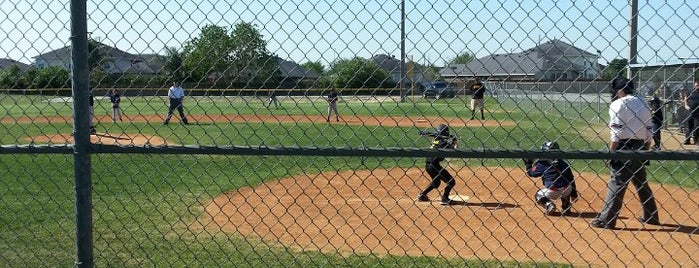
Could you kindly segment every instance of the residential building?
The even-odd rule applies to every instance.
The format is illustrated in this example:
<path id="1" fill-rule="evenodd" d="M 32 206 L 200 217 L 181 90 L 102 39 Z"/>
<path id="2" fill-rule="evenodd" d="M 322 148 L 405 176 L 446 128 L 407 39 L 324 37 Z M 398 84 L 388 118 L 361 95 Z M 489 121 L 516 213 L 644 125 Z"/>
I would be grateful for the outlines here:
<path id="1" fill-rule="evenodd" d="M 97 42 L 98 46 L 105 54 L 108 59 L 102 63 L 103 70 L 107 73 L 114 74 L 156 74 L 162 70 L 163 63 L 159 62 L 158 57 L 152 54 L 135 55 L 104 44 Z M 71 60 L 71 47 L 67 46 L 62 48 L 44 53 L 37 56 L 33 57 L 34 61 L 32 65 L 38 68 L 43 68 L 51 66 L 59 66 L 65 68 L 70 68 Z"/>
<path id="2" fill-rule="evenodd" d="M 17 65 L 17 66 L 21 72 L 25 72 L 26 70 L 30 68 L 30 65 L 11 59 L 4 58 L 0 58 L 0 70 L 4 70 L 9 68 L 13 65 Z"/>
<path id="3" fill-rule="evenodd" d="M 282 77 L 282 84 L 292 84 L 296 85 L 305 83 L 310 85 L 314 83 L 321 75 L 314 71 L 308 70 L 303 67 L 296 62 L 284 60 L 278 57 L 276 57 L 279 67 L 280 74 Z"/>
<path id="4" fill-rule="evenodd" d="M 440 70 L 441 77 L 448 81 L 465 81 L 469 78 L 475 76 L 494 81 L 558 81 L 591 80 L 599 78 L 601 71 L 600 65 L 598 64 L 599 54 L 591 53 L 556 39 L 555 39 L 517 53 L 495 54 L 476 59 L 467 64 L 452 64 Z"/>
<path id="5" fill-rule="evenodd" d="M 115 74 L 158 74 L 164 72 L 164 64 L 163 57 L 157 54 L 132 54 L 98 42 L 100 49 L 105 52 L 109 59 L 103 63 L 103 68 L 106 73 Z M 62 48 L 41 54 L 37 56 L 33 57 L 34 61 L 32 65 L 38 68 L 42 68 L 52 66 L 59 66 L 67 69 L 70 68 L 71 58 L 71 50 L 70 45 Z M 285 83 L 316 80 L 320 75 L 314 72 L 306 70 L 297 63 L 277 58 L 279 65 L 279 69 Z M 210 78 L 215 77 L 215 74 L 211 74 Z"/>
<path id="6" fill-rule="evenodd" d="M 394 56 L 385 54 L 378 54 L 373 56 L 372 56 L 370 60 L 386 71 L 395 83 L 401 80 L 401 71 L 400 67 L 401 61 Z M 425 75 L 425 72 L 421 71 L 424 69 L 420 65 L 413 62 L 409 62 L 409 63 L 405 65 L 403 70 L 405 74 L 404 80 L 407 85 L 409 85 L 414 81 L 414 85 L 419 85 L 425 82 L 433 80 Z M 412 65 L 413 70 L 409 70 Z"/>

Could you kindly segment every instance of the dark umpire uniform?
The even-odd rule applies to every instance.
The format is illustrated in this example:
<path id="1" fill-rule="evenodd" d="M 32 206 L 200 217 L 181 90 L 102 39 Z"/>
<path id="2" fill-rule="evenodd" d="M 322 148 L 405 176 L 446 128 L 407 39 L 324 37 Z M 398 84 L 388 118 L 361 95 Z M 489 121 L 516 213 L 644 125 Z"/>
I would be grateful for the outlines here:
<path id="1" fill-rule="evenodd" d="M 651 112 L 645 101 L 633 95 L 633 83 L 625 78 L 616 78 L 612 84 L 612 89 L 616 91 L 616 99 L 610 105 L 609 111 L 610 119 L 609 127 L 611 136 L 609 147 L 610 151 L 636 151 L 648 149 L 652 135 L 651 130 Z M 609 162 L 611 175 L 607 188 L 607 194 L 602 209 L 595 219 L 590 223 L 591 227 L 610 229 L 614 229 L 622 206 L 623 199 L 630 180 L 637 190 L 638 196 L 643 208 L 643 216 L 638 219 L 641 223 L 660 225 L 657 206 L 652 192 L 647 181 L 644 160 L 636 159 L 632 160 L 626 159 L 614 159 Z"/>
<path id="2" fill-rule="evenodd" d="M 440 205 L 452 205 L 452 200 L 448 199 L 451 191 L 455 185 L 455 181 L 453 177 L 445 168 L 441 166 L 440 162 L 444 160 L 444 157 L 427 157 L 425 166 L 426 172 L 431 176 L 431 183 L 417 196 L 417 201 L 422 202 L 429 202 L 428 193 L 439 187 L 442 181 L 446 184 L 440 203 Z M 457 147 L 457 140 L 455 136 L 450 135 L 448 125 L 441 124 L 436 128 L 434 133 L 428 133 L 422 132 L 419 134 L 426 136 L 435 137 L 430 148 L 435 149 L 452 149 Z"/>

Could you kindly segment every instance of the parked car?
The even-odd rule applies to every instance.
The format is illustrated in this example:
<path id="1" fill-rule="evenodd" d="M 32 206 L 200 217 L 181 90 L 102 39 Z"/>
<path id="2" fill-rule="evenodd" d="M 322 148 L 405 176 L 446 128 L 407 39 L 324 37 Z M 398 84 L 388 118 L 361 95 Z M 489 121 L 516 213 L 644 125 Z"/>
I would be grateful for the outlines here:
<path id="1" fill-rule="evenodd" d="M 429 98 L 434 97 L 435 99 L 450 98 L 454 98 L 456 95 L 456 90 L 446 82 L 434 82 L 426 86 L 425 87 L 422 93 L 423 98 Z"/>

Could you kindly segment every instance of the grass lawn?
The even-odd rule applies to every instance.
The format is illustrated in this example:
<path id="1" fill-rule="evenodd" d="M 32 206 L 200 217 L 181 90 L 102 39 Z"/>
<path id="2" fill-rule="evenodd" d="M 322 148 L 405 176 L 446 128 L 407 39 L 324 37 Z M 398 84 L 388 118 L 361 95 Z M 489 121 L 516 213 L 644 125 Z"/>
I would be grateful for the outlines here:
<path id="1" fill-rule="evenodd" d="M 324 254 L 313 251 L 303 252 L 231 233 L 211 232 L 196 223 L 205 202 L 225 192 L 297 174 L 337 170 L 371 169 L 422 165 L 422 159 L 399 157 L 388 159 L 347 157 L 249 156 L 96 154 L 92 158 L 94 242 L 95 265 L 99 267 L 174 266 L 212 267 L 241 265 L 253 267 L 310 267 L 314 266 L 343 267 L 369 266 L 373 267 L 532 266 L 548 264 L 395 256 L 371 256 Z M 69 155 L 0 155 L 0 226 L 0 267 L 39 266 L 62 267 L 72 266 L 75 258 L 75 234 L 73 156 Z M 198 126 L 173 125 L 164 128 L 159 122 L 113 123 L 101 123 L 101 128 L 163 137 L 179 144 L 218 145 L 341 147 L 400 148 L 425 148 L 429 142 L 417 135 L 418 127 L 395 127 L 387 128 L 319 123 L 280 123 L 274 122 L 220 123 Z M 592 105 L 556 110 L 558 103 L 545 107 L 533 102 L 499 104 L 496 99 L 489 98 L 486 103 L 492 119 L 516 122 L 515 126 L 466 128 L 452 129 L 461 138 L 460 148 L 535 149 L 545 140 L 556 138 L 564 149 L 585 150 L 604 148 L 606 140 L 580 135 L 591 127 L 604 128 L 604 122 L 597 123 L 598 113 Z M 449 100 L 416 100 L 404 103 L 386 102 L 342 102 L 339 108 L 343 114 L 386 116 L 415 116 L 470 117 L 466 99 L 456 98 Z M 263 99 L 199 97 L 185 100 L 190 114 L 278 114 L 299 115 L 324 113 L 327 105 L 321 101 L 282 102 L 283 108 L 275 110 L 264 109 Z M 71 115 L 71 103 L 51 102 L 52 97 L 0 95 L 0 118 Z M 3 134 L 0 139 L 3 145 L 28 143 L 24 138 L 49 133 L 71 133 L 71 122 L 61 123 L 2 123 Z M 696 163 L 676 161 L 650 167 L 653 181 L 696 188 L 698 181 L 687 173 L 696 168 Z M 166 107 L 162 98 L 127 97 L 122 102 L 125 113 L 164 114 Z M 574 160 L 572 165 L 577 169 L 604 171 L 601 160 Z M 519 159 L 483 159 L 488 166 L 520 166 Z M 108 114 L 108 100 L 99 100 L 96 114 Z"/>

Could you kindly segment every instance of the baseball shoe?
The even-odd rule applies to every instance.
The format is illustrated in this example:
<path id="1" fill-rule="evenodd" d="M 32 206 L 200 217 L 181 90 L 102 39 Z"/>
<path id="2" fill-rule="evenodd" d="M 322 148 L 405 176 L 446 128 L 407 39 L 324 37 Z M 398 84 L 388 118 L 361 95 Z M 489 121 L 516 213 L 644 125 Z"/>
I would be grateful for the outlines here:
<path id="1" fill-rule="evenodd" d="M 445 206 L 452 205 L 454 203 L 453 200 L 449 199 L 444 199 L 440 201 L 440 205 Z"/>
<path id="2" fill-rule="evenodd" d="M 552 202 L 547 202 L 545 206 L 546 211 L 546 215 L 551 215 L 556 212 L 556 207 L 554 203 Z"/>
<path id="3" fill-rule="evenodd" d="M 430 201 L 428 197 L 425 195 L 421 195 L 423 194 L 419 195 L 416 199 L 417 202 L 428 202 Z"/>
<path id="4" fill-rule="evenodd" d="M 572 205 L 570 201 L 566 199 L 563 199 L 562 202 L 561 212 L 562 214 L 566 214 L 570 212 L 572 208 Z"/>
<path id="5" fill-rule="evenodd" d="M 644 224 L 656 225 L 660 225 L 660 223 L 658 219 L 652 218 L 646 219 L 642 217 L 640 217 L 639 216 L 638 221 Z"/>
<path id="6" fill-rule="evenodd" d="M 590 224 L 591 227 L 606 229 L 614 229 L 615 227 L 614 225 L 606 224 L 602 221 L 598 219 L 594 219 Z"/>

